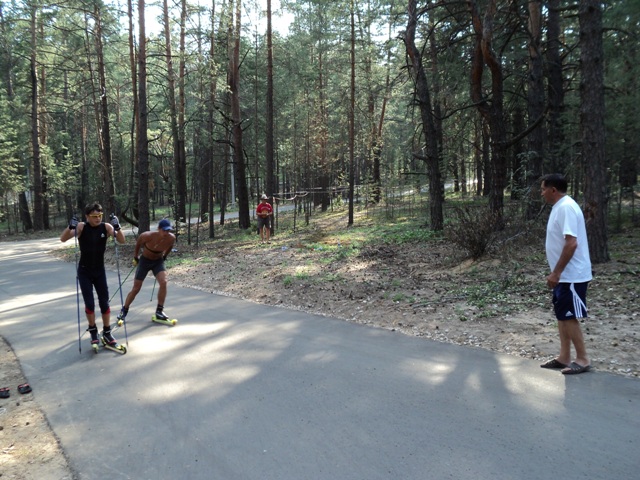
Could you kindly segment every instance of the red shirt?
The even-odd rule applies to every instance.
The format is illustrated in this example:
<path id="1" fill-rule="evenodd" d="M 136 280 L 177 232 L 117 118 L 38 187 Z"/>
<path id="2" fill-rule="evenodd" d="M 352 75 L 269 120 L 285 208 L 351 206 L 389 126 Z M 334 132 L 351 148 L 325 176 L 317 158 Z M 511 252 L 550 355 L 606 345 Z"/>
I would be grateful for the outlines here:
<path id="1" fill-rule="evenodd" d="M 272 214 L 273 210 L 271 205 L 265 201 L 266 202 L 262 202 L 257 206 L 256 210 L 256 214 L 259 216 L 268 216 Z"/>

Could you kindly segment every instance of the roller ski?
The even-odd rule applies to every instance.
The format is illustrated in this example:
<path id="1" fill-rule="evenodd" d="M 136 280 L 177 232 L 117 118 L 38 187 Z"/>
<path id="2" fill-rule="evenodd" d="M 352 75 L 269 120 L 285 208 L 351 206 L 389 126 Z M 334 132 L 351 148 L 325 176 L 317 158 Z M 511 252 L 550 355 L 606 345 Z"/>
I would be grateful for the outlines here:
<path id="1" fill-rule="evenodd" d="M 155 313 L 151 318 L 152 322 L 173 326 L 177 324 L 178 320 L 176 319 L 171 319 L 163 313 L 162 309 L 158 309 Z"/>
<path id="2" fill-rule="evenodd" d="M 126 316 L 128 313 L 128 308 L 127 308 L 123 306 L 120 312 L 117 317 L 117 326 L 121 328 L 124 324 L 126 320 Z"/>
<path id="3" fill-rule="evenodd" d="M 117 343 L 111 332 L 111 328 L 107 327 L 102 331 L 101 341 L 104 348 L 108 349 L 120 354 L 126 354 L 127 350 L 125 346 Z"/>

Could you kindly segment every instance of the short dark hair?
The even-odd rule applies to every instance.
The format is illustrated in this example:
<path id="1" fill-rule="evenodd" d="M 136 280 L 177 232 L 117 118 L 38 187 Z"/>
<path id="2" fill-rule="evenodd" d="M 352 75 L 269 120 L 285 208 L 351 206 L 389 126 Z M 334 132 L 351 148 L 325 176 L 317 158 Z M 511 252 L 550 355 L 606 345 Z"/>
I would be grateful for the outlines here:
<path id="1" fill-rule="evenodd" d="M 546 187 L 551 187 L 555 188 L 562 193 L 566 193 L 568 188 L 568 183 L 564 175 L 556 173 L 550 174 L 545 175 L 541 178 L 542 184 Z"/>
<path id="2" fill-rule="evenodd" d="M 92 211 L 96 211 L 101 212 L 103 211 L 102 207 L 98 202 L 94 202 L 91 204 L 87 204 L 84 210 L 85 215 L 89 215 Z"/>

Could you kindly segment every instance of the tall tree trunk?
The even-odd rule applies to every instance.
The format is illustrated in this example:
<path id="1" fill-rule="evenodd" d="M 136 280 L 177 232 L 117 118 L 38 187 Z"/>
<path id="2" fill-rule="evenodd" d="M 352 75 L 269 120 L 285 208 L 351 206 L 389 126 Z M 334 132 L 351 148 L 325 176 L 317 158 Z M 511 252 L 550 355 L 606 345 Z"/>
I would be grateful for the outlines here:
<path id="1" fill-rule="evenodd" d="M 602 34 L 602 11 L 601 2 L 597 0 L 584 0 L 580 2 L 579 13 L 581 58 L 581 81 L 580 85 L 581 103 L 582 156 L 585 167 L 585 202 L 590 254 L 593 263 L 602 263 L 610 260 L 608 249 L 607 214 L 608 214 L 607 169 L 605 150 L 604 56 Z"/>
<path id="2" fill-rule="evenodd" d="M 564 142 L 563 123 L 561 117 L 564 107 L 563 67 L 560 52 L 561 45 L 560 10 L 560 0 L 549 0 L 547 18 L 547 42 L 546 67 L 548 78 L 547 90 L 548 94 L 547 153 L 549 160 L 550 172 L 563 172 L 565 163 L 563 159 L 562 146 Z"/>
<path id="3" fill-rule="evenodd" d="M 171 130 L 173 143 L 173 161 L 175 176 L 176 192 L 175 199 L 172 191 L 170 191 L 170 203 L 176 202 L 173 206 L 176 220 L 185 221 L 186 215 L 186 166 L 185 161 L 183 132 L 179 121 L 180 109 L 179 103 L 176 99 L 176 77 L 173 66 L 173 61 L 170 26 L 170 20 L 167 0 L 163 0 L 163 15 L 165 46 L 165 56 L 167 67 L 167 92 L 169 108 Z M 182 49 L 184 33 L 183 21 L 184 13 L 184 8 L 182 8 L 181 15 L 181 35 L 180 44 Z"/>
<path id="4" fill-rule="evenodd" d="M 130 133 L 130 174 L 127 194 L 131 197 L 136 190 L 134 187 L 135 183 L 137 140 L 139 133 L 138 94 L 136 59 L 136 55 L 134 43 L 133 8 L 131 0 L 127 0 L 128 30 L 128 40 L 132 93 L 133 102 L 132 121 Z M 133 209 L 137 212 L 137 202 Z"/>
<path id="5" fill-rule="evenodd" d="M 543 153 L 544 131 L 543 124 L 537 120 L 543 115 L 545 106 L 544 85 L 543 56 L 541 47 L 542 43 L 542 2 L 538 0 L 529 1 L 529 21 L 528 25 L 529 35 L 529 62 L 527 99 L 528 109 L 528 118 L 529 126 L 538 121 L 539 125 L 530 132 L 528 139 L 528 162 L 518 162 L 518 169 L 514 171 L 514 177 L 517 173 L 519 179 L 526 164 L 526 184 L 529 189 L 526 218 L 533 219 L 539 209 L 539 180 L 543 172 Z M 520 132 L 516 130 L 516 134 Z"/>
<path id="6" fill-rule="evenodd" d="M 472 63 L 471 91 L 472 99 L 481 113 L 485 118 L 489 127 L 491 155 L 491 169 L 489 181 L 489 204 L 491 212 L 495 215 L 497 228 L 501 228 L 503 224 L 504 191 L 507 184 L 507 168 L 506 133 L 504 111 L 504 81 L 501 62 L 493 50 L 493 27 L 497 10 L 496 0 L 490 0 L 486 8 L 485 14 L 482 19 L 476 1 L 468 1 L 471 13 L 476 42 Z M 491 75 L 491 98 L 490 102 L 483 95 L 483 71 L 486 63 Z"/>
<path id="7" fill-rule="evenodd" d="M 265 184 L 266 194 L 271 198 L 279 189 L 274 177 L 275 153 L 274 130 L 274 107 L 273 68 L 272 22 L 271 0 L 267 0 L 267 82 L 266 105 L 266 180 Z"/>
<path id="8" fill-rule="evenodd" d="M 209 48 L 209 69 L 210 73 L 209 94 L 207 109 L 207 134 L 208 132 L 206 158 L 202 159 L 206 162 L 206 167 L 203 171 L 203 176 L 208 184 L 203 190 L 202 194 L 208 197 L 207 201 L 209 217 L 209 238 L 215 238 L 214 217 L 214 206 L 215 202 L 214 193 L 216 191 L 214 183 L 214 170 L 213 166 L 214 156 L 214 145 L 213 141 L 215 130 L 215 110 L 217 81 L 215 57 L 216 50 L 215 19 L 215 9 L 216 5 L 215 0 L 212 0 L 211 13 L 211 34 Z M 220 22 L 223 23 L 223 15 L 221 15 Z"/>
<path id="9" fill-rule="evenodd" d="M 186 206 L 188 202 L 187 179 L 187 170 L 185 120 L 186 99 L 185 94 L 186 58 L 186 27 L 187 7 L 186 0 L 181 0 L 180 35 L 179 51 L 180 55 L 178 81 L 178 101 L 177 105 L 178 121 L 178 150 L 176 172 L 176 194 L 178 202 L 177 209 L 177 217 L 183 221 L 191 222 L 187 217 Z"/>
<path id="10" fill-rule="evenodd" d="M 97 2 L 94 8 L 95 34 L 95 41 L 98 71 L 99 89 L 100 94 L 98 122 L 99 127 L 98 132 L 99 144 L 102 167 L 103 185 L 105 189 L 107 211 L 110 213 L 116 213 L 115 194 L 115 188 L 113 178 L 113 173 L 110 130 L 108 98 L 106 83 L 106 78 L 105 63 L 103 51 L 102 28 L 101 14 Z"/>
<path id="11" fill-rule="evenodd" d="M 142 233 L 150 230 L 149 193 L 149 157 L 148 132 L 147 76 L 146 51 L 146 35 L 144 11 L 145 9 L 145 0 L 138 0 L 139 45 L 138 56 L 138 120 L 139 130 L 137 140 L 137 160 L 138 182 L 138 232 Z"/>
<path id="12" fill-rule="evenodd" d="M 232 131 L 234 154 L 235 180 L 237 189 L 239 216 L 239 227 L 247 230 L 250 226 L 250 220 L 248 190 L 246 180 L 246 165 L 244 156 L 242 122 L 239 87 L 240 81 L 240 45 L 241 23 L 241 0 L 236 0 L 235 19 L 233 31 L 233 46 L 232 55 L 230 59 L 230 64 L 229 87 L 231 95 L 232 124 Z"/>
<path id="13" fill-rule="evenodd" d="M 37 49 L 38 45 L 37 40 L 38 7 L 34 5 L 31 9 L 31 21 L 30 25 L 31 39 L 30 71 L 31 87 L 31 137 L 33 172 L 33 180 L 34 230 L 44 230 L 44 225 L 43 192 L 42 185 L 42 175 L 39 126 L 40 127 L 38 80 L 37 65 Z"/>
<path id="14" fill-rule="evenodd" d="M 350 53 L 350 97 L 349 120 L 349 196 L 348 225 L 351 226 L 354 224 L 354 199 L 355 177 L 355 86 L 355 25 L 354 0 L 350 1 L 350 24 L 351 30 Z"/>
<path id="15" fill-rule="evenodd" d="M 417 7 L 417 0 L 409 0 L 408 5 L 409 18 L 406 33 L 405 44 L 408 56 L 411 62 L 409 66 L 415 82 L 415 93 L 421 114 L 422 128 L 425 144 L 425 158 L 429 183 L 430 213 L 430 224 L 432 230 L 439 231 L 444 228 L 443 206 L 444 198 L 441 186 L 441 178 L 440 161 L 437 140 L 437 132 L 428 81 L 420 52 L 415 43 L 415 37 L 418 20 Z"/>
<path id="16" fill-rule="evenodd" d="M 42 172 L 41 176 L 42 182 L 42 206 L 43 228 L 46 230 L 50 229 L 49 214 L 48 179 L 48 171 L 51 161 L 50 156 L 46 148 L 48 141 L 48 120 L 46 100 L 47 98 L 47 74 L 46 65 L 41 62 L 40 67 L 40 72 L 38 80 L 40 84 L 38 96 L 39 122 L 39 126 L 41 161 L 41 166 Z M 38 28 L 39 32 L 39 38 L 44 39 L 45 37 L 43 22 L 39 22 Z M 45 147 L 43 156 L 43 147 Z"/>

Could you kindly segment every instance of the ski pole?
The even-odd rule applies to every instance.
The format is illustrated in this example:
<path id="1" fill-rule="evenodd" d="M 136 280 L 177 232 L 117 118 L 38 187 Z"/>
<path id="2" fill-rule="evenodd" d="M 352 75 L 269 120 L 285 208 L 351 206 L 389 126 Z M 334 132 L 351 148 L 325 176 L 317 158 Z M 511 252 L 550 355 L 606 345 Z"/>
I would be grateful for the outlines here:
<path id="1" fill-rule="evenodd" d="M 133 271 L 133 270 L 137 267 L 133 266 L 125 278 L 120 285 L 118 289 L 114 293 L 109 300 L 110 303 L 117 294 L 119 289 L 120 290 L 121 290 L 122 284 L 126 283 L 127 280 Z M 117 246 L 116 249 L 117 251 Z"/>
<path id="2" fill-rule="evenodd" d="M 78 253 L 77 230 L 77 225 L 75 230 L 74 228 L 75 253 L 76 280 L 76 289 L 77 309 L 78 331 L 78 336 L 79 354 L 81 354 L 81 330 L 80 317 L 79 294 L 79 287 L 78 264 Z"/>
<path id="3" fill-rule="evenodd" d="M 153 300 L 153 297 L 157 281 L 157 278 L 154 278 L 154 283 L 153 288 L 151 293 L 150 302 Z"/>
<path id="4" fill-rule="evenodd" d="M 115 235 L 115 229 L 113 238 L 115 249 L 116 262 L 118 278 L 119 287 L 121 302 L 121 308 L 124 308 L 124 303 L 122 291 L 122 284 L 119 266 L 119 259 L 118 246 Z M 128 347 L 128 337 L 126 323 L 126 319 L 124 319 L 123 322 L 125 334 L 125 342 Z M 111 218 L 113 219 L 114 215 L 112 214 Z"/>

